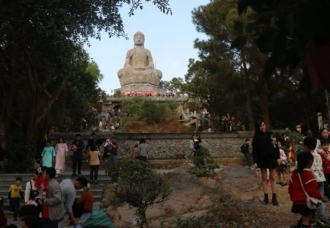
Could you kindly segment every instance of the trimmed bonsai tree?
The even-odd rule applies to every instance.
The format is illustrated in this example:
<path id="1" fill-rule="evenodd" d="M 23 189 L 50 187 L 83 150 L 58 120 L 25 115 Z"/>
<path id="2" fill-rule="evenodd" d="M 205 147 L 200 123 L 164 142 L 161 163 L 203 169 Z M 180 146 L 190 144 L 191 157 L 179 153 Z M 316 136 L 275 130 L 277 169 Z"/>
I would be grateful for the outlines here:
<path id="1" fill-rule="evenodd" d="M 142 228 L 144 227 L 148 227 L 146 216 L 146 210 L 152 205 L 166 201 L 171 193 L 171 189 L 164 176 L 154 171 L 149 164 L 136 159 L 126 159 L 119 162 L 116 167 L 109 167 L 108 174 L 114 182 L 110 188 L 115 194 L 115 199 L 111 203 L 114 205 L 123 202 L 127 203 L 133 210 L 134 208 L 138 227 Z"/>

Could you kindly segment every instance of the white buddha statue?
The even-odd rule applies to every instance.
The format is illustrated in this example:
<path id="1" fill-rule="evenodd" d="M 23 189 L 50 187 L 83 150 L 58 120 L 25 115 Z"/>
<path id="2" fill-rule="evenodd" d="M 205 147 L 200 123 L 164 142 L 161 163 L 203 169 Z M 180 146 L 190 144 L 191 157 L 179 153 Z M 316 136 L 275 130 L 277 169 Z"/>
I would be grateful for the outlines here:
<path id="1" fill-rule="evenodd" d="M 151 85 L 157 87 L 159 86 L 162 76 L 162 72 L 154 68 L 153 60 L 151 53 L 148 49 L 144 48 L 144 34 L 138 31 L 134 36 L 135 47 L 127 52 L 126 57 L 124 68 L 118 71 L 118 75 L 120 82 L 122 88 L 133 84 L 138 85 Z"/>

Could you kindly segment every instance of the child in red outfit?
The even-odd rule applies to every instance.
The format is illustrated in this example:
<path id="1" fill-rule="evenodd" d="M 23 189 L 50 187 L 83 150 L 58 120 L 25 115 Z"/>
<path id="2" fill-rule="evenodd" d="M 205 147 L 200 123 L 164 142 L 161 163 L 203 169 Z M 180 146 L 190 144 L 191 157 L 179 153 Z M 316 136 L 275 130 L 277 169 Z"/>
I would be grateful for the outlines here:
<path id="1" fill-rule="evenodd" d="M 323 150 L 320 154 L 322 159 L 323 171 L 328 184 L 329 186 L 330 184 L 330 156 L 329 145 L 329 141 L 326 139 L 322 139 L 321 142 L 321 146 Z"/>
<path id="2" fill-rule="evenodd" d="M 43 184 L 43 194 L 46 194 L 47 190 L 47 188 L 48 182 L 44 180 L 44 173 L 46 170 L 48 168 L 43 166 L 41 169 L 42 170 L 38 178 L 35 182 L 35 186 L 39 192 L 41 191 L 41 187 Z M 45 204 L 43 204 L 42 211 L 42 218 L 49 218 L 48 206 Z"/>
<path id="3" fill-rule="evenodd" d="M 289 186 L 289 193 L 293 204 L 291 212 L 297 214 L 301 214 L 301 218 L 298 223 L 296 227 L 299 228 L 308 228 L 311 213 L 315 211 L 308 208 L 306 204 L 306 196 L 300 182 L 298 174 L 300 176 L 305 190 L 310 197 L 316 198 L 321 200 L 325 202 L 327 199 L 324 197 L 317 191 L 318 185 L 317 181 L 314 176 L 310 169 L 312 166 L 314 158 L 310 152 L 303 151 L 305 152 L 300 152 L 297 156 L 298 165 L 296 170 L 293 171 L 292 174 Z"/>

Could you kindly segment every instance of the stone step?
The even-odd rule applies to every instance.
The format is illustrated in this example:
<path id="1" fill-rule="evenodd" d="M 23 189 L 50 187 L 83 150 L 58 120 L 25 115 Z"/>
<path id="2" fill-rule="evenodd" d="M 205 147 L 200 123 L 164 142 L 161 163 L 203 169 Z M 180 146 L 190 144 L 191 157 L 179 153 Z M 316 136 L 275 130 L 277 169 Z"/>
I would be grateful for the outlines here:
<path id="1" fill-rule="evenodd" d="M 90 187 L 90 191 L 94 194 L 101 194 L 103 189 L 104 184 L 99 184 L 98 182 L 97 186 L 94 184 L 93 183 Z M 8 193 L 9 187 L 7 186 L 2 185 L 0 191 L 0 196 L 4 197 L 6 198 Z M 83 190 L 77 190 L 77 194 L 78 193 Z M 22 189 L 25 190 L 25 188 Z"/>
<path id="2" fill-rule="evenodd" d="M 0 175 L 0 183 L 2 180 L 2 178 L 7 178 L 11 177 L 16 178 L 17 176 L 24 177 L 30 177 L 30 173 L 23 173 L 25 174 L 19 173 L 3 173 L 1 174 Z M 60 179 L 67 178 L 71 178 L 72 172 L 68 169 L 67 168 L 63 175 L 58 178 Z M 99 170 L 98 176 L 107 176 L 107 175 L 104 170 Z M 85 176 L 89 176 L 89 171 L 82 171 L 82 175 Z"/>
<path id="3" fill-rule="evenodd" d="M 6 199 L 3 206 L 4 210 L 8 210 L 9 208 L 9 201 L 10 200 Z M 101 195 L 94 195 L 94 201 L 96 202 L 100 202 L 101 200 Z M 22 201 L 20 205 L 23 206 L 24 204 Z M 79 195 L 76 196 L 79 197 Z"/>
<path id="4" fill-rule="evenodd" d="M 15 183 L 16 176 L 14 177 L 1 177 L 0 175 L 1 181 L 0 179 L 0 184 L 5 183 L 10 185 Z M 30 176 L 19 176 L 23 179 L 22 184 L 22 186 L 25 186 L 28 181 L 30 180 Z M 100 181 L 104 182 L 106 181 L 110 181 L 110 178 L 107 176 L 98 176 L 98 180 L 100 183 Z M 70 178 L 72 177 L 68 176 L 66 177 L 62 177 L 56 178 L 58 182 L 60 182 L 65 179 L 70 179 L 74 180 L 78 178 L 76 177 Z M 89 182 L 89 175 L 81 175 L 84 176 Z"/>
<path id="5" fill-rule="evenodd" d="M 5 200 L 3 208 L 6 217 L 12 219 L 13 215 L 13 212 L 9 211 L 9 201 L 7 198 L 8 194 L 9 186 L 15 183 L 15 179 L 19 176 L 23 179 L 22 185 L 23 191 L 25 188 L 26 183 L 30 180 L 30 174 L 12 173 L 10 174 L 0 174 L 0 196 L 1 196 L 6 199 Z M 99 203 L 101 200 L 102 193 L 104 185 L 110 183 L 110 179 L 108 175 L 106 175 L 104 171 L 100 171 L 98 177 L 98 182 L 97 184 L 91 183 L 89 183 L 90 187 L 90 191 L 93 193 L 94 197 L 95 204 L 99 205 Z M 64 179 L 70 179 L 74 180 L 78 177 L 71 177 L 72 172 L 68 171 L 61 176 L 57 178 L 56 179 L 60 182 Z M 89 172 L 87 171 L 82 171 L 82 176 L 86 177 L 89 181 Z M 77 192 L 77 196 L 78 198 L 81 194 L 83 190 L 78 190 Z M 21 202 L 21 207 L 25 204 Z"/>

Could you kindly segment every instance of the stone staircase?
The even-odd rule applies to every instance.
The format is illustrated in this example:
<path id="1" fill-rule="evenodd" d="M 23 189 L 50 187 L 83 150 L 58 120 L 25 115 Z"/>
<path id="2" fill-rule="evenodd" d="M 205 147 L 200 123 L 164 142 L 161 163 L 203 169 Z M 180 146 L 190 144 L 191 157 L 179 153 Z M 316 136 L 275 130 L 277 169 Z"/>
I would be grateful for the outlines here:
<path id="1" fill-rule="evenodd" d="M 4 206 L 3 208 L 6 216 L 9 220 L 9 222 L 11 222 L 13 218 L 13 212 L 9 212 L 9 200 L 7 199 L 9 187 L 15 182 L 16 177 L 20 177 L 23 179 L 22 186 L 24 191 L 26 183 L 30 180 L 30 174 L 0 174 L 0 196 L 4 198 L 5 200 Z M 98 180 L 98 184 L 90 184 L 90 189 L 92 192 L 94 196 L 95 203 L 94 204 L 94 209 L 99 209 L 99 203 L 101 200 L 102 193 L 103 189 L 104 188 L 102 187 L 110 182 L 110 178 L 103 172 L 105 171 L 100 171 L 99 174 Z M 56 179 L 60 182 L 64 179 L 71 179 L 71 172 L 64 172 L 66 173 L 62 176 Z M 89 172 L 85 171 L 82 171 L 82 176 L 86 177 L 89 181 Z M 78 190 L 77 192 L 77 196 L 78 198 L 81 194 L 82 190 Z M 23 203 L 21 203 L 22 207 Z"/>

